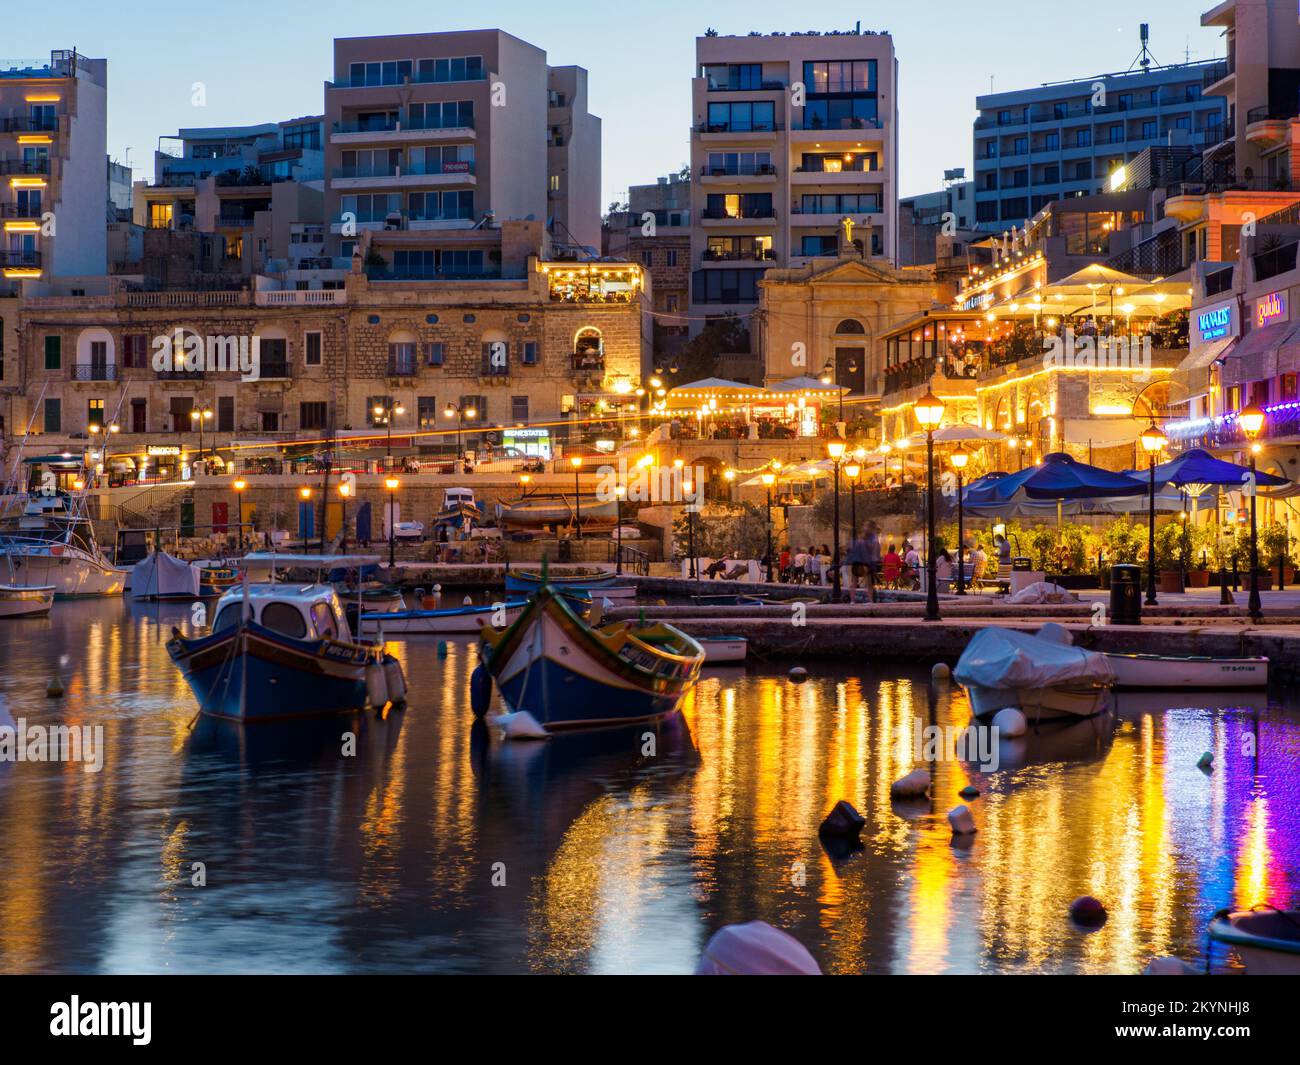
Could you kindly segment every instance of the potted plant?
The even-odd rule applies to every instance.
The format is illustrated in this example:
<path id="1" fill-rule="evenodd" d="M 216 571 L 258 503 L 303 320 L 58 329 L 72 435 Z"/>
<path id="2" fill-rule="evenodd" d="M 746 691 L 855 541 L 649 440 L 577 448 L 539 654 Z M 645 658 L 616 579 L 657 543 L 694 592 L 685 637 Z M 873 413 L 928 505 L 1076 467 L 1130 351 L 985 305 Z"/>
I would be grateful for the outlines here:
<path id="1" fill-rule="evenodd" d="M 1239 525 L 1236 532 L 1235 543 L 1235 552 L 1241 584 L 1247 587 L 1250 579 L 1250 531 L 1248 525 Z M 1257 534 L 1257 578 L 1259 590 L 1269 590 L 1271 583 L 1272 573 L 1261 536 Z"/>
<path id="2" fill-rule="evenodd" d="M 1284 583 L 1295 583 L 1295 568 L 1290 559 L 1291 539 L 1285 523 L 1271 522 L 1258 531 L 1258 541 L 1259 563 L 1261 571 L 1270 571 L 1270 574 L 1276 573 L 1280 560 L 1282 563 Z"/>
<path id="3" fill-rule="evenodd" d="M 1183 559 L 1184 535 L 1183 522 L 1176 520 L 1170 520 L 1157 527 L 1155 538 L 1155 561 L 1158 574 L 1158 582 L 1159 591 L 1168 593 L 1183 592 L 1181 563 Z"/>
<path id="4" fill-rule="evenodd" d="M 1193 525 L 1188 528 L 1189 542 L 1187 579 L 1190 587 L 1209 587 L 1211 574 L 1209 566 L 1211 549 L 1216 541 L 1215 527 L 1211 525 Z"/>

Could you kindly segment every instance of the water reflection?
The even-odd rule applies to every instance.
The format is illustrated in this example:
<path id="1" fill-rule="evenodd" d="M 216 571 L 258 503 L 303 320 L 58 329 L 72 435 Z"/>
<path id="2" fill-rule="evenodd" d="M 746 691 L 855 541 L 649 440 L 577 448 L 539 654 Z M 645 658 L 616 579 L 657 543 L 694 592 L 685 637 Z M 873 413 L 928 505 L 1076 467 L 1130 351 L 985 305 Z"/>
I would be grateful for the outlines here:
<path id="1" fill-rule="evenodd" d="M 1199 959 L 1206 917 L 1219 905 L 1296 902 L 1300 876 L 1300 725 L 1295 712 L 1260 700 L 1121 696 L 1113 716 L 1041 728 L 998 745 L 996 770 L 970 757 L 931 765 L 931 795 L 920 803 L 891 801 L 889 783 L 914 768 L 914 725 L 966 727 L 970 710 L 959 688 L 932 688 L 924 671 L 815 668 L 806 685 L 735 669 L 707 673 L 676 721 L 506 746 L 475 723 L 467 702 L 474 652 L 467 640 L 390 642 L 411 680 L 411 706 L 405 713 L 247 729 L 194 718 L 193 700 L 164 652 L 170 628 L 192 626 L 188 604 L 59 603 L 50 618 L 0 625 L 0 692 L 11 715 L 42 723 L 104 725 L 105 771 L 44 764 L 0 765 L 0 963 L 4 971 L 690 971 L 706 938 L 724 924 L 761 918 L 792 931 L 830 972 L 1135 971 L 1154 953 Z M 848 799 L 867 817 L 861 852 L 836 858 L 818 842 L 816 826 L 837 799 Z M 1106 900 L 1111 920 L 1089 935 L 1069 925 L 1068 901 L 1086 892 Z M 945 815 L 968 784 L 979 832 L 965 847 L 953 847 Z M 60 674 L 68 695 L 46 700 L 45 682 Z M 1195 766 L 1205 750 L 1215 757 L 1209 773 Z"/>

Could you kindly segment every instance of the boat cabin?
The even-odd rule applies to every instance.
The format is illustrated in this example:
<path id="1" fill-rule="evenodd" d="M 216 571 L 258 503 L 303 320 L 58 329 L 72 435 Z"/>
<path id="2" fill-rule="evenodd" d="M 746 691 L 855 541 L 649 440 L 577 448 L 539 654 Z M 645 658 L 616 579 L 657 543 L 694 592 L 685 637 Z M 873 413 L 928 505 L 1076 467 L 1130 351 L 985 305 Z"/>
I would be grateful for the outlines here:
<path id="1" fill-rule="evenodd" d="M 216 633 L 239 624 L 241 613 L 251 612 L 252 620 L 267 629 L 295 640 L 327 639 L 345 643 L 353 642 L 342 601 L 333 586 L 325 584 L 268 584 L 235 587 L 225 593 L 218 602 L 211 632 Z"/>
<path id="2" fill-rule="evenodd" d="M 444 490 L 443 509 L 448 510 L 461 506 L 475 507 L 475 499 L 473 489 L 466 487 L 449 487 Z"/>

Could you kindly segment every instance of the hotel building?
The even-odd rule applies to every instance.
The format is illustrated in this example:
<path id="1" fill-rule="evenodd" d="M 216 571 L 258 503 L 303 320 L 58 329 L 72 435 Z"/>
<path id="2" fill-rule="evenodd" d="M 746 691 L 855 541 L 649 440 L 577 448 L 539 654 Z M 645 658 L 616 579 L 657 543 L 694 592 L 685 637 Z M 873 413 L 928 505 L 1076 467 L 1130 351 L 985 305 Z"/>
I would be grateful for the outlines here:
<path id="1" fill-rule="evenodd" d="M 73 50 L 56 50 L 46 66 L 0 70 L 0 217 L 4 230 L 4 243 L 0 251 L 0 273 L 9 293 L 24 279 L 102 275 L 106 267 L 106 207 L 109 202 L 106 133 L 107 60 L 86 58 Z"/>
<path id="2" fill-rule="evenodd" d="M 803 267 L 819 257 L 837 258 L 841 219 L 853 221 L 853 240 L 866 256 L 897 260 L 897 63 L 890 35 L 852 29 L 848 32 L 702 37 L 696 41 L 696 75 L 692 83 L 691 318 L 696 333 L 710 317 L 751 317 L 759 301 L 759 282 L 768 268 Z"/>
<path id="3" fill-rule="evenodd" d="M 333 79 L 325 85 L 327 254 L 351 257 L 363 232 L 392 234 L 389 248 L 374 240 L 369 268 L 389 278 L 416 280 L 500 275 L 499 236 L 485 225 L 492 220 L 543 220 L 556 242 L 599 245 L 600 121 L 586 113 L 586 72 L 574 67 L 548 68 L 545 51 L 499 30 L 336 39 Z"/>

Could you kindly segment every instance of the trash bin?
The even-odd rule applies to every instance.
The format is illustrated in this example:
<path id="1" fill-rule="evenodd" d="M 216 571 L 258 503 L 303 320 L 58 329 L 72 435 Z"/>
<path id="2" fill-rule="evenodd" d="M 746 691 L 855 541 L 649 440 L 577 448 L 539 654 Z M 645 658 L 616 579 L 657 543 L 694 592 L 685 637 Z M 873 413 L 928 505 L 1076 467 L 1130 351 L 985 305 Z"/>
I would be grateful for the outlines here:
<path id="1" fill-rule="evenodd" d="M 1011 561 L 1012 570 L 1022 572 L 1032 571 L 1032 559 L 1029 557 L 1020 556 L 1018 557 L 1013 557 Z"/>
<path id="2" fill-rule="evenodd" d="M 1114 624 L 1140 625 L 1142 609 L 1141 570 L 1139 566 L 1130 564 L 1113 565 L 1110 572 L 1110 621 Z"/>

